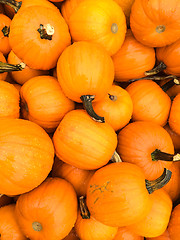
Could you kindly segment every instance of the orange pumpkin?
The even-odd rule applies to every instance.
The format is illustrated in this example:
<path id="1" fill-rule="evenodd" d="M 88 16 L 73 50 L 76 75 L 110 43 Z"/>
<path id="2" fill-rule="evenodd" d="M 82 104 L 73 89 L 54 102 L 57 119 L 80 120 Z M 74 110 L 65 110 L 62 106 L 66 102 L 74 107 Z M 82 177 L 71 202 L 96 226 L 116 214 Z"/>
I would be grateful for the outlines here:
<path id="1" fill-rule="evenodd" d="M 31 68 L 44 70 L 48 70 L 56 66 L 57 61 L 59 57 L 62 52 L 67 46 L 71 44 L 71 38 L 69 32 L 68 27 L 64 20 L 59 11 L 50 8 L 38 6 L 30 6 L 32 7 L 27 7 L 14 16 L 11 22 L 11 30 L 9 35 L 9 39 L 12 49 L 17 56 Z"/>
<path id="2" fill-rule="evenodd" d="M 136 121 L 136 122 L 131 123 L 126 126 L 118 133 L 118 140 L 117 151 L 123 161 L 135 164 L 142 168 L 145 175 L 146 179 L 151 180 L 155 179 L 161 175 L 165 167 L 169 168 L 172 163 L 174 154 L 174 148 L 172 140 L 170 136 L 164 128 L 160 126 L 155 123 L 151 122 Z"/>
<path id="3" fill-rule="evenodd" d="M 151 121 L 163 126 L 167 123 L 171 105 L 171 100 L 169 97 L 161 88 L 157 83 L 151 80 L 137 80 L 139 81 L 132 82 L 126 89 L 127 91 L 130 95 L 132 99 L 133 103 L 133 109 L 132 120 L 135 121 Z"/>
<path id="4" fill-rule="evenodd" d="M 77 168 L 62 161 L 55 157 L 55 159 L 52 170 L 52 177 L 58 177 L 62 178 L 66 180 L 72 184 L 75 190 L 78 197 L 87 195 L 86 194 L 87 186 L 90 179 L 94 173 L 96 171 L 90 170 L 92 171 Z"/>
<path id="5" fill-rule="evenodd" d="M 172 209 L 172 201 L 169 196 L 164 190 L 160 189 L 159 190 L 154 192 L 150 195 L 152 202 L 152 206 L 150 212 L 141 220 L 130 226 L 129 227 L 131 230 L 138 234 L 142 236 L 149 237 L 156 237 L 164 233 L 168 225 Z"/>
<path id="6" fill-rule="evenodd" d="M 40 70 L 33 69 L 29 67 L 25 64 L 24 69 L 21 70 L 23 71 L 14 71 L 10 72 L 10 76 L 14 79 L 13 80 L 22 85 L 23 84 L 28 80 L 31 78 L 42 75 L 48 75 L 50 71 Z M 17 64 L 22 64 L 22 62 L 15 54 L 12 49 L 8 55 L 7 62 L 10 64 L 14 64 L 19 65 Z"/>
<path id="7" fill-rule="evenodd" d="M 78 213 L 77 219 L 75 224 L 75 228 L 76 232 L 80 238 L 81 239 L 92 240 L 97 239 L 102 240 L 106 239 L 107 240 L 113 240 L 117 232 L 118 228 L 105 225 L 95 219 L 90 215 L 86 205 L 83 197 L 81 197 L 80 200 L 80 209 Z"/>
<path id="8" fill-rule="evenodd" d="M 87 0 L 79 3 L 72 13 L 69 18 L 68 24 L 73 41 L 88 41 L 97 43 L 102 46 L 111 55 L 115 54 L 119 50 L 123 43 L 125 37 L 126 29 L 126 21 L 125 16 L 121 8 L 115 1 L 111 0 L 100 0 L 96 1 L 92 0 Z"/>
<path id="9" fill-rule="evenodd" d="M 19 104 L 20 98 L 18 90 L 11 84 L 5 81 L 0 81 L 0 100 L 1 98 L 0 105 L 0 119 L 5 118 L 19 118 Z"/>
<path id="10" fill-rule="evenodd" d="M 166 183 L 166 178 L 167 176 L 169 180 L 171 175 L 170 170 L 166 171 L 166 177 L 162 175 L 160 178 L 155 181 L 147 181 L 141 168 L 134 164 L 123 162 L 117 163 L 112 163 L 105 166 L 97 170 L 89 182 L 87 190 L 86 200 L 87 206 L 92 217 L 98 221 L 106 225 L 117 227 L 121 227 L 130 225 L 135 223 L 139 221 L 145 217 L 150 210 L 152 205 L 152 201 L 149 194 L 151 194 L 153 190 L 163 186 L 163 182 Z"/>
<path id="11" fill-rule="evenodd" d="M 156 58 L 155 57 L 155 52 L 154 48 L 146 46 L 137 41 L 133 35 L 131 30 L 129 28 L 128 30 L 125 39 L 121 48 L 112 57 L 115 69 L 115 80 L 119 82 L 122 82 L 130 80 L 128 79 L 140 78 L 144 76 L 144 72 L 153 68 L 154 67 Z"/>
<path id="12" fill-rule="evenodd" d="M 1 119 L 0 122 L 0 170 L 2 174 L 0 174 L 0 193 L 8 195 L 17 195 L 29 191 L 39 185 L 47 176 L 51 170 L 53 162 L 54 154 L 54 148 L 51 140 L 45 131 L 35 123 L 22 119 Z"/>
<path id="13" fill-rule="evenodd" d="M 112 85 L 114 78 L 114 68 L 112 59 L 105 50 L 97 44 L 88 42 L 81 41 L 83 42 L 77 42 L 66 48 L 63 52 L 59 58 L 57 65 L 57 76 L 63 91 L 67 97 L 77 102 L 82 102 L 83 100 L 86 109 L 92 117 L 98 121 L 104 122 L 104 118 L 100 117 L 93 113 L 93 112 L 89 105 L 90 105 L 92 101 L 97 101 L 103 98 L 107 94 L 109 90 Z"/>
<path id="14" fill-rule="evenodd" d="M 54 240 L 61 239 L 67 236 L 71 230 L 75 223 L 77 216 L 77 197 L 75 191 L 70 183 L 62 179 L 58 178 L 47 178 L 40 186 L 29 192 L 21 195 L 18 199 L 16 203 L 16 215 L 18 223 L 22 231 L 25 235 L 28 238 L 36 240 L 38 239 L 49 240 Z"/>
<path id="15" fill-rule="evenodd" d="M 0 14 L 0 51 L 5 55 L 6 55 L 10 52 L 11 48 L 9 42 L 9 37 L 8 37 L 9 35 L 11 19 L 5 15 L 4 14 Z"/>
<path id="16" fill-rule="evenodd" d="M 21 98 L 21 110 L 23 118 L 35 122 L 43 128 L 48 132 L 54 132 L 54 131 L 66 113 L 74 109 L 75 105 L 73 101 L 67 98 L 62 91 L 59 83 L 55 77 L 49 76 L 38 76 L 28 80 L 21 88 L 20 92 Z"/>
<path id="17" fill-rule="evenodd" d="M 133 4 L 131 9 L 130 20 L 130 26 L 133 33 L 136 39 L 143 44 L 152 47 L 162 47 L 170 44 L 174 42 L 180 38 L 180 21 L 179 17 L 180 13 L 180 4 L 179 0 L 170 0 L 172 1 L 166 0 L 163 1 L 159 0 L 135 0 Z"/>
<path id="18" fill-rule="evenodd" d="M 180 119 L 180 93 L 178 93 L 175 97 L 172 103 L 172 104 L 169 116 L 169 125 L 172 130 L 177 134 L 180 135 L 180 123 L 179 125 Z"/>
<path id="19" fill-rule="evenodd" d="M 144 237 L 138 235 L 132 231 L 127 227 L 120 227 L 119 226 L 118 231 L 114 239 L 112 240 L 144 240 Z"/>
<path id="20" fill-rule="evenodd" d="M 171 238 L 170 238 L 168 230 L 166 228 L 166 231 L 161 235 L 157 237 L 153 238 L 146 238 L 146 240 L 171 240 Z"/>
<path id="21" fill-rule="evenodd" d="M 85 110 L 77 109 L 67 113 L 62 120 L 56 130 L 53 136 L 53 141 L 55 149 L 55 152 L 58 158 L 65 162 L 78 168 L 89 170 L 96 169 L 108 163 L 112 156 L 115 150 L 117 143 L 117 136 L 115 132 L 111 126 L 107 123 L 100 123 L 92 120 Z"/>
<path id="22" fill-rule="evenodd" d="M 18 224 L 17 224 L 15 212 L 15 204 L 11 204 L 0 208 L 0 215 L 1 219 L 0 224 L 0 233 L 1 239 L 12 240 L 25 240 L 27 239 L 23 234 Z"/>
<path id="23" fill-rule="evenodd" d="M 132 115 L 133 109 L 133 105 L 132 100 L 128 92 L 124 89 L 119 86 L 116 85 L 112 85 L 112 86 L 109 90 L 107 95 L 101 100 L 97 101 L 92 104 L 94 110 L 98 115 L 106 117 L 105 118 L 106 122 L 108 122 L 113 128 L 116 131 L 122 128 L 129 123 L 130 120 Z"/>
<path id="24" fill-rule="evenodd" d="M 180 151 L 180 135 L 176 133 L 172 130 L 168 124 L 167 123 L 164 127 L 164 128 L 169 134 L 170 135 L 173 142 L 174 147 L 176 151 L 176 152 Z"/>
<path id="25" fill-rule="evenodd" d="M 173 209 L 169 223 L 168 227 L 167 231 L 168 230 L 170 238 L 170 240 L 179 240 L 180 238 L 180 227 L 179 229 L 180 223 L 180 204 L 179 204 Z"/>

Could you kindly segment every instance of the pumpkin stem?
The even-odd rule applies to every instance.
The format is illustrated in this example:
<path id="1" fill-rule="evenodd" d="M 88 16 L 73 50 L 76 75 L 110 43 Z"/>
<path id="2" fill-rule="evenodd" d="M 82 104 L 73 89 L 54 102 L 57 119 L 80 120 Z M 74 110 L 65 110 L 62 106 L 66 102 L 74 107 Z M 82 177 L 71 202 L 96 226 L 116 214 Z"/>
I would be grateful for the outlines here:
<path id="1" fill-rule="evenodd" d="M 111 31 L 114 35 L 115 34 L 118 32 L 118 25 L 115 23 L 114 22 L 111 26 Z"/>
<path id="2" fill-rule="evenodd" d="M 165 70 L 167 66 L 161 61 L 157 66 L 152 69 L 148 71 L 146 71 L 144 72 L 145 76 L 150 76 L 155 75 L 164 70 L 164 68 Z"/>
<path id="3" fill-rule="evenodd" d="M 156 161 L 160 160 L 165 161 L 179 161 L 180 159 L 180 155 L 179 153 L 175 155 L 174 154 L 170 154 L 165 152 L 160 151 L 162 150 L 156 149 L 151 153 L 151 155 L 152 161 Z"/>
<path id="4" fill-rule="evenodd" d="M 172 173 L 171 171 L 165 168 L 164 167 L 164 171 L 163 173 L 160 177 L 155 180 L 150 181 L 146 179 L 145 181 L 147 190 L 148 190 L 149 194 L 153 193 L 154 191 L 159 189 L 163 187 L 170 181 Z"/>
<path id="5" fill-rule="evenodd" d="M 90 213 L 85 202 L 85 198 L 86 197 L 82 196 L 80 197 L 79 198 L 79 203 L 80 209 L 80 213 L 83 219 L 90 219 Z"/>
<path id="6" fill-rule="evenodd" d="M 163 85 L 161 87 L 164 92 L 165 92 L 176 84 L 177 85 L 179 85 L 180 83 L 180 81 L 174 76 L 175 77 Z"/>
<path id="7" fill-rule="evenodd" d="M 39 232 L 42 230 L 42 226 L 41 223 L 37 222 L 33 222 L 32 225 L 33 230 Z"/>
<path id="8" fill-rule="evenodd" d="M 115 101 L 117 100 L 117 96 L 113 95 L 112 95 L 108 93 L 108 95 L 110 99 L 110 100 Z"/>
<path id="9" fill-rule="evenodd" d="M 119 162 L 123 162 L 122 161 L 118 153 L 116 152 L 118 151 L 114 151 L 114 152 L 110 160 L 115 163 Z"/>
<path id="10" fill-rule="evenodd" d="M 0 0 L 0 4 L 1 3 L 8 5 L 14 9 L 15 13 L 17 13 L 20 8 L 22 4 L 22 1 L 19 2 L 15 0 Z"/>
<path id="11" fill-rule="evenodd" d="M 2 30 L 1 30 L 4 36 L 4 37 L 8 37 L 9 36 L 10 28 L 11 27 L 5 26 L 4 26 Z"/>
<path id="12" fill-rule="evenodd" d="M 54 27 L 49 24 L 44 24 L 46 25 L 40 24 L 39 28 L 37 30 L 40 34 L 40 38 L 43 39 L 52 40 L 52 37 L 54 33 Z"/>
<path id="13" fill-rule="evenodd" d="M 11 64 L 5 63 L 0 61 L 0 73 L 8 72 L 17 71 L 21 71 L 25 68 L 25 64 L 22 62 L 19 64 Z"/>
<path id="14" fill-rule="evenodd" d="M 98 122 L 100 122 L 104 123 L 105 121 L 104 117 L 101 117 L 95 113 L 93 108 L 92 105 L 92 101 L 94 100 L 95 96 L 93 95 L 82 95 L 80 98 L 82 101 L 85 109 L 92 119 Z"/>
<path id="15" fill-rule="evenodd" d="M 166 27 L 163 25 L 158 25 L 156 28 L 156 32 L 159 33 L 161 33 L 165 31 Z"/>
<path id="16" fill-rule="evenodd" d="M 149 76 L 135 79 L 131 79 L 127 82 L 134 82 L 136 81 L 145 79 L 146 80 L 150 80 L 159 81 L 164 80 L 171 79 L 173 80 L 175 84 L 179 84 L 179 81 L 175 75 L 162 76 L 158 76 L 154 75 L 156 76 Z"/>

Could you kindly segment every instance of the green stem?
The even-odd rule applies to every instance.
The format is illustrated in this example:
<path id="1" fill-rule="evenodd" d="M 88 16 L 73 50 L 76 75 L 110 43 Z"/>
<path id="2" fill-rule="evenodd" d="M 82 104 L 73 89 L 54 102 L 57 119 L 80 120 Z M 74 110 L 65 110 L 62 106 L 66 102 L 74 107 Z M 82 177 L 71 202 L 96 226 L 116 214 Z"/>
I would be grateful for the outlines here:
<path id="1" fill-rule="evenodd" d="M 151 80 L 158 81 L 171 79 L 174 80 L 174 83 L 179 84 L 175 82 L 178 81 L 179 83 L 179 81 L 175 75 L 169 75 L 167 76 L 150 76 L 134 79 L 130 79 L 129 82 L 134 82 L 140 80 Z"/>
<path id="2" fill-rule="evenodd" d="M 40 24 L 39 28 L 37 30 L 40 34 L 40 38 L 43 39 L 52 40 L 52 37 L 54 33 L 54 27 L 49 24 L 43 25 L 44 24 Z"/>
<path id="3" fill-rule="evenodd" d="M 22 1 L 19 2 L 15 0 L 0 0 L 0 3 L 8 5 L 14 9 L 15 13 L 17 13 L 20 8 L 22 4 Z"/>
<path id="4" fill-rule="evenodd" d="M 156 149 L 151 153 L 151 155 L 152 161 L 156 161 L 160 160 L 165 161 L 180 161 L 180 155 L 179 153 L 175 155 L 174 154 L 170 154 L 165 152 L 160 151 L 162 150 Z"/>
<path id="5" fill-rule="evenodd" d="M 9 37 L 10 27 L 6 26 L 4 26 L 2 30 L 1 30 L 4 36 L 5 37 Z"/>
<path id="6" fill-rule="evenodd" d="M 148 71 L 146 71 L 144 72 L 145 76 L 150 76 L 155 75 L 164 70 L 164 68 L 165 70 L 167 66 L 162 62 L 160 62 L 157 66 L 152 69 Z"/>
<path id="7" fill-rule="evenodd" d="M 80 98 L 82 101 L 85 109 L 89 115 L 92 119 L 98 122 L 100 122 L 104 123 L 105 121 L 104 117 L 101 117 L 95 113 L 93 108 L 92 105 L 92 101 L 94 100 L 95 96 L 93 95 L 82 95 Z"/>
<path id="8" fill-rule="evenodd" d="M 117 100 L 117 96 L 113 95 L 112 95 L 108 93 L 109 99 L 113 101 L 116 101 Z"/>
<path id="9" fill-rule="evenodd" d="M 80 213 L 83 219 L 90 219 L 90 213 L 85 202 L 85 198 L 86 197 L 82 196 L 80 197 L 79 198 L 79 203 L 80 209 Z"/>
<path id="10" fill-rule="evenodd" d="M 35 222 L 32 223 L 32 226 L 33 230 L 39 232 L 43 229 L 41 223 L 35 221 Z"/>
<path id="11" fill-rule="evenodd" d="M 16 64 L 11 64 L 5 63 L 0 61 L 0 73 L 8 72 L 17 71 L 21 71 L 25 68 L 25 64 L 24 63 Z"/>
<path id="12" fill-rule="evenodd" d="M 153 180 L 151 181 L 146 179 L 145 181 L 147 190 L 148 190 L 149 194 L 150 194 L 159 189 L 163 187 L 170 181 L 172 173 L 171 171 L 165 168 L 164 167 L 164 171 L 163 173 L 160 177 L 155 180 Z"/>

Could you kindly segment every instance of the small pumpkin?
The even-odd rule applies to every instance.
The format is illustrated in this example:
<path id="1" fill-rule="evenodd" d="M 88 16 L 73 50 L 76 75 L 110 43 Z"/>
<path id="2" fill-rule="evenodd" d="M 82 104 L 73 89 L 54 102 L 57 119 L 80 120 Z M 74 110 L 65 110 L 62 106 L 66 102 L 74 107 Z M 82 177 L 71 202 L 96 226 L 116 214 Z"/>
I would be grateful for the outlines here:
<path id="1" fill-rule="evenodd" d="M 111 0 L 100 0 L 96 1 L 92 0 L 88 0 L 84 1 L 81 1 L 77 6 L 72 13 L 69 18 L 68 24 L 73 41 L 88 41 L 97 43 L 102 46 L 111 55 L 115 54 L 119 50 L 123 43 L 125 37 L 126 29 L 126 21 L 125 16 L 121 8 L 115 1 Z"/>
<path id="2" fill-rule="evenodd" d="M 169 116 L 169 125 L 172 130 L 177 134 L 180 135 L 180 123 L 179 125 L 180 117 L 180 93 L 178 93 L 173 100 Z"/>
<path id="3" fill-rule="evenodd" d="M 150 47 L 163 47 L 170 44 L 174 42 L 180 38 L 180 21 L 179 17 L 180 13 L 180 2 L 177 0 L 171 0 L 173 1 L 165 0 L 164 1 L 158 0 L 135 0 L 133 4 L 131 9 L 130 20 L 130 26 L 133 33 L 136 39 L 143 44 Z"/>
<path id="4" fill-rule="evenodd" d="M 8 195 L 17 195 L 22 193 L 27 192 L 36 187 L 45 179 L 51 170 L 54 158 L 54 148 L 51 140 L 47 133 L 39 126 L 36 124 L 27 120 L 21 119 L 1 119 L 0 122 L 0 170 L 2 174 L 0 174 L 0 193 Z"/>
<path id="5" fill-rule="evenodd" d="M 132 31 L 128 29 L 126 34 L 125 39 L 121 47 L 112 57 L 114 65 L 115 71 L 115 80 L 119 82 L 125 82 L 129 80 L 129 79 L 140 78 L 144 76 L 144 72 L 153 68 L 155 64 L 156 57 L 155 56 L 155 52 L 154 48 L 146 46 L 137 41 L 135 37 L 133 36 Z"/>
<path id="6" fill-rule="evenodd" d="M 39 6 L 31 6 L 25 8 L 13 17 L 11 24 L 11 30 L 9 36 L 10 45 L 14 53 L 24 62 L 31 68 L 44 70 L 48 70 L 55 67 L 58 59 L 63 50 L 69 45 L 71 44 L 71 37 L 69 33 L 68 27 L 60 12 L 51 8 Z"/>
<path id="7" fill-rule="evenodd" d="M 55 132 L 53 136 L 53 141 L 56 154 L 58 158 L 67 163 L 81 169 L 91 170 L 99 168 L 108 163 L 115 151 L 117 143 L 117 136 L 113 128 L 107 123 L 100 123 L 95 121 L 87 114 L 85 110 L 80 109 L 76 109 L 71 111 L 66 114 L 60 123 Z"/>
<path id="8" fill-rule="evenodd" d="M 171 240 L 178 240 L 180 237 L 180 227 L 179 229 L 180 223 L 180 216 L 179 218 L 180 212 L 180 204 L 177 204 L 173 210 L 171 216 L 168 227 L 168 229 L 167 229 L 169 233 L 170 239 Z"/>
<path id="9" fill-rule="evenodd" d="M 73 227 L 75 223 L 77 216 L 77 197 L 72 185 L 63 179 L 57 178 L 47 178 L 41 185 L 29 192 L 21 195 L 18 199 L 16 203 L 16 207 L 15 211 L 18 223 L 22 231 L 25 235 L 28 238 L 36 240 L 36 239 L 53 240 L 61 239 L 67 236 Z"/>
<path id="10" fill-rule="evenodd" d="M 12 240 L 27 240 L 27 239 L 22 232 L 16 220 L 15 209 L 15 204 L 9 204 L 11 205 L 4 206 L 0 208 L 0 215 L 1 219 L 0 224 L 0 233 L 1 239 Z"/>
<path id="11" fill-rule="evenodd" d="M 3 14 L 0 14 L 0 52 L 1 52 L 5 55 L 6 55 L 10 52 L 11 48 L 9 42 L 9 35 L 11 20 L 10 18 Z"/>
<path id="12" fill-rule="evenodd" d="M 64 94 L 57 79 L 51 76 L 38 76 L 30 79 L 22 86 L 20 91 L 21 99 L 21 112 L 24 119 L 27 119 L 36 123 L 46 130 L 48 132 L 54 132 L 54 131 L 66 113 L 74 109 L 75 105 L 73 101 L 67 98 Z"/>

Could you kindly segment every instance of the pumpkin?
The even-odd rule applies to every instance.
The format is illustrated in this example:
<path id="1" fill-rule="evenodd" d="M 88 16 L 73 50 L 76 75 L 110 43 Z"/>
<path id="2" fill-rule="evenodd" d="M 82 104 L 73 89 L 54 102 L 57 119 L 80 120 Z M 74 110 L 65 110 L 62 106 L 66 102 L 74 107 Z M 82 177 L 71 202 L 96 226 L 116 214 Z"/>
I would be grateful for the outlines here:
<path id="1" fill-rule="evenodd" d="M 176 151 L 176 152 L 180 151 L 180 135 L 176 133 L 170 128 L 169 124 L 166 124 L 164 127 L 164 128 L 169 134 L 170 135 L 173 142 L 174 147 Z"/>
<path id="2" fill-rule="evenodd" d="M 75 224 L 75 228 L 76 232 L 80 238 L 80 239 L 85 240 L 93 240 L 97 239 L 102 240 L 106 239 L 107 240 L 113 240 L 117 232 L 118 228 L 105 225 L 102 223 L 93 218 L 89 213 L 89 212 L 85 203 L 84 197 L 80 197 L 79 199 L 80 209 L 78 213 L 77 219 Z"/>
<path id="3" fill-rule="evenodd" d="M 180 135 L 180 123 L 179 125 L 180 117 L 180 106 L 179 108 L 180 102 L 180 93 L 178 93 L 175 97 L 172 103 L 172 104 L 169 116 L 169 125 L 172 130 L 177 134 Z"/>
<path id="4" fill-rule="evenodd" d="M 131 30 L 129 29 L 128 29 L 122 46 L 112 57 L 114 65 L 115 71 L 115 80 L 119 82 L 122 82 L 130 80 L 128 79 L 140 78 L 144 76 L 144 72 L 153 68 L 154 67 L 156 58 L 155 57 L 155 52 L 154 48 L 146 46 L 137 41 L 133 35 Z"/>
<path id="5" fill-rule="evenodd" d="M 115 54 L 119 50 L 123 43 L 125 37 L 126 29 L 126 21 L 125 16 L 121 8 L 115 1 L 111 0 L 100 0 L 96 1 L 92 0 L 87 0 L 79 3 L 72 13 L 69 18 L 68 24 L 73 41 L 88 41 L 97 43 L 102 46 L 111 55 Z"/>
<path id="6" fill-rule="evenodd" d="M 0 208 L 0 215 L 1 219 L 0 224 L 0 233 L 1 239 L 12 240 L 25 240 L 27 239 L 23 234 L 18 224 L 17 224 L 15 212 L 15 204 L 11 204 Z"/>
<path id="7" fill-rule="evenodd" d="M 152 201 L 152 206 L 150 212 L 141 220 L 130 226 L 129 227 L 131 230 L 138 234 L 142 236 L 149 237 L 156 237 L 164 233 L 168 225 L 172 209 L 172 201 L 169 196 L 164 190 L 160 189 L 157 191 L 153 192 L 150 196 L 150 197 Z"/>
<path id="8" fill-rule="evenodd" d="M 96 171 L 90 180 L 88 185 L 86 199 L 86 203 L 89 211 L 92 217 L 103 224 L 115 227 L 121 227 L 130 225 L 135 223 L 139 221 L 145 217 L 150 210 L 152 205 L 152 201 L 150 195 L 154 190 L 163 186 L 163 182 L 169 181 L 171 174 L 169 170 L 166 170 L 164 174 L 158 179 L 154 181 L 149 181 L 145 180 L 145 176 L 141 168 L 134 164 L 129 163 L 125 162 L 118 162 L 109 164 L 97 170 Z"/>
<path id="9" fill-rule="evenodd" d="M 163 47 L 170 44 L 174 42 L 180 38 L 180 21 L 179 17 L 180 13 L 180 2 L 177 0 L 171 0 L 173 1 L 165 0 L 164 1 L 158 0 L 135 0 L 133 4 L 131 9 L 130 20 L 130 26 L 133 33 L 136 39 L 143 44 L 147 46 L 154 47 Z"/>
<path id="10" fill-rule="evenodd" d="M 18 90 L 11 84 L 7 82 L 3 81 L 0 81 L 0 100 L 1 98 L 0 105 L 0 119 L 5 118 L 19 118 L 19 111 L 20 113 L 19 104 L 20 98 Z"/>
<path id="11" fill-rule="evenodd" d="M 166 230 L 164 233 L 157 237 L 153 238 L 145 238 L 148 240 L 171 240 L 169 234 L 169 233 L 167 229 Z"/>
<path id="12" fill-rule="evenodd" d="M 43 128 L 48 132 L 54 132 L 54 131 L 66 113 L 74 109 L 74 102 L 66 97 L 62 91 L 59 83 L 55 77 L 49 76 L 38 76 L 30 79 L 22 86 L 20 91 L 21 99 L 21 109 L 23 118 L 35 122 Z"/>
<path id="13" fill-rule="evenodd" d="M 48 75 L 50 71 L 40 70 L 33 69 L 29 67 L 24 63 L 24 69 L 23 67 L 22 71 L 14 71 L 10 72 L 10 74 L 14 81 L 22 85 L 23 84 L 28 80 L 31 78 L 42 75 Z M 10 64 L 16 64 L 14 65 L 22 64 L 22 61 L 17 57 L 15 53 L 11 50 L 9 54 L 8 55 L 7 62 Z"/>
<path id="14" fill-rule="evenodd" d="M 0 122 L 0 172 L 1 170 L 0 179 L 0 193 L 8 195 L 16 195 L 24 193 L 29 191 L 39 185 L 47 176 L 51 170 L 53 162 L 54 154 L 54 148 L 51 140 L 48 135 L 41 127 L 34 123 L 27 120 L 21 119 L 1 119 Z"/>
<path id="15" fill-rule="evenodd" d="M 132 231 L 127 227 L 119 227 L 116 235 L 114 239 L 112 240 L 144 240 L 144 237 L 138 235 Z"/>
<path id="16" fill-rule="evenodd" d="M 180 204 L 176 205 L 172 212 L 168 227 L 168 229 L 167 229 L 169 233 L 170 239 L 171 240 L 178 240 L 180 237 L 180 227 L 179 229 L 180 224 L 180 220 L 179 216 L 180 212 Z"/>
<path id="17" fill-rule="evenodd" d="M 133 107 L 132 120 L 135 121 L 151 121 L 163 126 L 167 123 L 171 105 L 171 100 L 168 95 L 164 92 L 158 84 L 152 80 L 148 80 L 144 79 L 146 80 L 140 80 L 130 83 L 129 85 L 126 89 L 127 91 L 130 95 L 132 99 L 133 103 Z"/>
<path id="18" fill-rule="evenodd" d="M 10 45 L 14 53 L 24 62 L 31 68 L 44 70 L 48 70 L 56 66 L 57 61 L 59 57 L 62 52 L 67 46 L 71 44 L 71 38 L 69 32 L 68 27 L 64 20 L 59 11 L 50 8 L 38 6 L 25 7 L 25 9 L 14 16 L 11 22 L 11 30 L 9 36 Z"/>
<path id="19" fill-rule="evenodd" d="M 53 141 L 56 155 L 60 159 L 65 162 L 78 168 L 89 170 L 96 169 L 108 163 L 112 156 L 115 150 L 117 143 L 117 136 L 115 132 L 111 126 L 107 123 L 100 123 L 95 121 L 87 114 L 85 110 L 80 109 L 76 109 L 71 111 L 66 114 L 60 123 L 55 132 L 53 136 Z"/>
<path id="20" fill-rule="evenodd" d="M 71 230 L 75 223 L 77 216 L 77 197 L 72 185 L 63 179 L 57 178 L 47 178 L 41 185 L 29 192 L 21 195 L 18 199 L 16 203 L 16 207 L 15 211 L 18 223 L 22 231 L 25 235 L 28 238 L 36 240 L 40 239 L 49 240 L 54 240 L 61 239 L 67 236 Z"/>
<path id="21" fill-rule="evenodd" d="M 132 163 L 137 165 L 142 168 L 145 175 L 146 179 L 151 180 L 155 179 L 161 175 L 164 169 L 164 167 L 169 168 L 174 158 L 175 161 L 174 148 L 172 140 L 170 136 L 164 128 L 155 123 L 151 122 L 136 121 L 136 122 L 131 123 L 124 127 L 118 134 L 118 138 L 117 151 L 121 157 L 122 161 Z"/>
<path id="22" fill-rule="evenodd" d="M 124 89 L 119 86 L 115 85 L 112 85 L 112 86 L 109 90 L 108 94 L 102 99 L 93 103 L 92 104 L 94 110 L 98 115 L 106 117 L 105 118 L 106 122 L 108 122 L 113 128 L 116 131 L 122 128 L 129 123 L 130 120 L 132 115 L 133 109 L 133 105 L 132 100 L 128 92 Z"/>
<path id="23" fill-rule="evenodd" d="M 0 14 L 0 31 L 1 29 L 0 34 L 0 52 L 1 52 L 5 55 L 6 55 L 10 52 L 11 48 L 9 42 L 9 37 L 8 39 L 10 28 L 11 19 L 5 15 L 4 14 Z"/>
<path id="24" fill-rule="evenodd" d="M 93 110 L 91 106 L 92 101 L 97 101 L 103 98 L 107 94 L 109 90 L 112 85 L 114 78 L 114 68 L 112 59 L 104 49 L 97 44 L 88 42 L 81 41 L 74 43 L 66 48 L 61 55 L 57 63 L 57 77 L 60 84 L 65 95 L 72 100 L 76 102 L 84 102 L 85 107 L 87 111 L 92 117 L 98 121 L 104 122 L 104 118 L 96 114 Z"/>
<path id="25" fill-rule="evenodd" d="M 75 190 L 78 197 L 87 195 L 86 194 L 87 186 L 90 179 L 94 173 L 96 171 L 92 170 L 86 170 L 75 167 L 64 162 L 55 157 L 55 159 L 52 170 L 52 177 L 58 177 L 62 178 L 66 180 L 72 184 Z"/>

